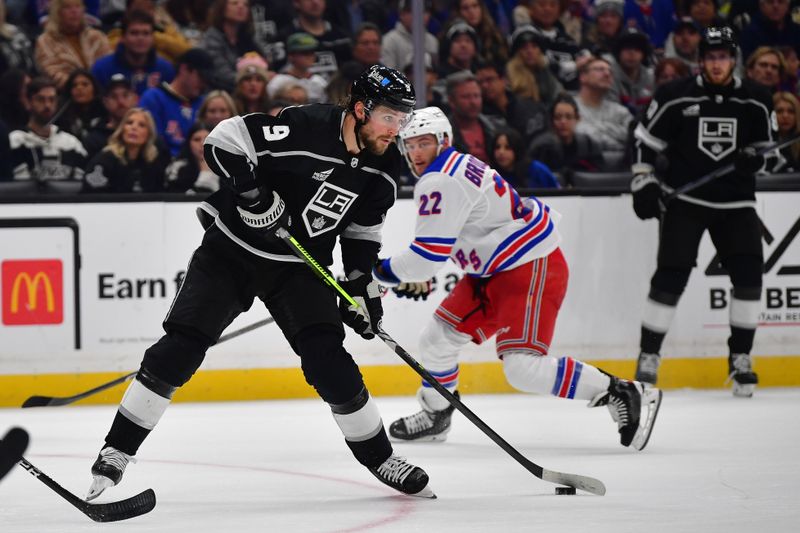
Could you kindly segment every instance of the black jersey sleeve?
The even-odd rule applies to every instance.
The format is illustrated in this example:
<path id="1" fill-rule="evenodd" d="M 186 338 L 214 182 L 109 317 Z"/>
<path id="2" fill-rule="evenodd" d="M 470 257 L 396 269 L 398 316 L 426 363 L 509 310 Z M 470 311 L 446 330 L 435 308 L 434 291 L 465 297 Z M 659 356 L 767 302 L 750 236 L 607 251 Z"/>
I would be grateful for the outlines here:
<path id="1" fill-rule="evenodd" d="M 749 145 L 757 148 L 761 148 L 767 146 L 772 143 L 777 132 L 777 119 L 773 111 L 773 101 L 767 89 L 748 80 L 744 80 L 745 86 L 750 94 L 749 99 L 753 105 L 748 108 L 752 111 L 752 115 L 748 117 L 747 130 L 750 134 Z"/>
<path id="2" fill-rule="evenodd" d="M 302 131 L 304 125 L 298 122 L 303 116 L 297 113 L 282 113 L 276 117 L 261 113 L 253 113 L 243 117 L 237 116 L 222 121 L 211 131 L 205 141 L 204 152 L 206 161 L 213 172 L 222 178 L 222 183 L 240 194 L 264 185 L 271 189 L 269 167 L 273 152 L 286 152 L 288 143 L 296 141 L 297 132 Z M 294 140 L 289 136 L 294 133 Z"/>
<path id="3" fill-rule="evenodd" d="M 636 155 L 633 170 L 634 174 L 646 171 L 653 172 L 657 155 L 667 149 L 671 141 L 678 135 L 679 125 L 678 121 L 680 117 L 676 115 L 674 107 L 676 92 L 674 83 L 670 83 L 658 88 L 642 120 L 636 127 L 634 132 Z"/>

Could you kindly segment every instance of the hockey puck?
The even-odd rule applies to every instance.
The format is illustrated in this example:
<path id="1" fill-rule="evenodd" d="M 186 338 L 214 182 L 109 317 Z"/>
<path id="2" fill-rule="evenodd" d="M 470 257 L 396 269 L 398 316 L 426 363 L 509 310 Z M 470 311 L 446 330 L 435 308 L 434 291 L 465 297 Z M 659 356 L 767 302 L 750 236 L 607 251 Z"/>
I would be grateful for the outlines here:
<path id="1" fill-rule="evenodd" d="M 556 487 L 555 490 L 555 494 L 558 495 L 575 495 L 576 493 L 576 488 L 574 487 Z"/>

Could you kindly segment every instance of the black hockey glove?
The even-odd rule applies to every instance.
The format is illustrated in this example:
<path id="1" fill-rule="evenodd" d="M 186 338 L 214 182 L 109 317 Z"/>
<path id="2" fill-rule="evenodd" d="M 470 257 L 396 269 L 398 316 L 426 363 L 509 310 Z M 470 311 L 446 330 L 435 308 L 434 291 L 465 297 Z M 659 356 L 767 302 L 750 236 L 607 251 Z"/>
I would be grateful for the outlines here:
<path id="1" fill-rule="evenodd" d="M 291 225 L 291 219 L 284 203 L 277 192 L 262 187 L 237 195 L 237 210 L 244 223 L 256 234 L 267 242 L 272 243 L 282 242 L 276 234 L 277 229 L 281 227 L 288 230 Z"/>
<path id="2" fill-rule="evenodd" d="M 426 300 L 431 291 L 431 281 L 426 281 L 424 282 L 403 282 L 392 289 L 395 294 L 398 298 L 410 298 L 418 301 L 419 299 Z"/>
<path id="3" fill-rule="evenodd" d="M 750 175 L 755 173 L 761 169 L 764 165 L 765 160 L 763 155 L 758 154 L 756 148 L 752 147 L 745 147 L 738 152 L 734 160 L 734 166 L 736 171 L 741 174 Z"/>
<path id="4" fill-rule="evenodd" d="M 381 292 L 379 284 L 368 274 L 355 270 L 348 275 L 348 280 L 338 284 L 358 303 L 358 307 L 351 304 L 345 299 L 340 296 L 340 313 L 344 323 L 365 339 L 373 339 L 376 331 L 380 327 L 383 314 L 381 299 Z"/>
<path id="5" fill-rule="evenodd" d="M 636 173 L 631 183 L 631 190 L 633 197 L 633 207 L 636 214 L 640 219 L 645 220 L 651 218 L 658 218 L 662 212 L 663 206 L 662 199 L 663 191 L 657 178 L 652 172 L 643 172 L 641 173 Z"/>

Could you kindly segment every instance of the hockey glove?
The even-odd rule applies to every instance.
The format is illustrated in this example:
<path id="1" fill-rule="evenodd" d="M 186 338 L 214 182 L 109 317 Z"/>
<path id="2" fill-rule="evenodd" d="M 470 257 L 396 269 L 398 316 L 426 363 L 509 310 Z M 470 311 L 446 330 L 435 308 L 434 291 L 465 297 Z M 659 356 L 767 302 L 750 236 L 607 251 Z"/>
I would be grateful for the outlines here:
<path id="1" fill-rule="evenodd" d="M 403 282 L 392 289 L 398 298 L 409 298 L 418 301 L 419 299 L 426 300 L 431 291 L 431 281 L 426 281 L 424 282 Z"/>
<path id="2" fill-rule="evenodd" d="M 237 196 L 237 209 L 242 220 L 253 232 L 269 243 L 282 242 L 276 234 L 278 228 L 288 229 L 291 225 L 291 219 L 283 201 L 277 193 L 262 187 Z"/>
<path id="3" fill-rule="evenodd" d="M 761 169 L 764 166 L 765 160 L 763 155 L 758 154 L 756 148 L 751 146 L 740 149 L 734 160 L 734 166 L 736 171 L 741 174 L 750 175 L 755 173 Z"/>
<path id="4" fill-rule="evenodd" d="M 633 207 L 636 214 L 640 219 L 645 220 L 651 218 L 658 218 L 663 210 L 662 196 L 663 192 L 659 182 L 655 175 L 651 172 L 635 173 L 631 186 L 631 190 L 633 197 Z"/>
<path id="5" fill-rule="evenodd" d="M 338 284 L 358 303 L 358 307 L 353 305 L 341 297 L 339 305 L 342 322 L 366 339 L 372 339 L 381 324 L 383 313 L 381 301 L 381 288 L 371 275 L 355 270 L 348 275 L 348 280 Z"/>

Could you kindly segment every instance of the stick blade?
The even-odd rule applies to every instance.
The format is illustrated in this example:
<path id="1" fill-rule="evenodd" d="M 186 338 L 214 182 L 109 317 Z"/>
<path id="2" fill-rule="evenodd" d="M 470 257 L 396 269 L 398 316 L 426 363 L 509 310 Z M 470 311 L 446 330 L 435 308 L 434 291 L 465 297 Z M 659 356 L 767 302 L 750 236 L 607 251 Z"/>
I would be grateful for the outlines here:
<path id="1" fill-rule="evenodd" d="M 29 443 L 29 435 L 24 429 L 17 427 L 12 427 L 0 441 L 0 478 L 1 480 L 20 459 L 26 450 Z"/>
<path id="2" fill-rule="evenodd" d="M 45 396 L 31 396 L 23 402 L 21 408 L 42 407 L 51 405 L 53 398 Z"/>
<path id="3" fill-rule="evenodd" d="M 148 489 L 132 497 L 122 500 L 114 502 L 95 504 L 84 502 L 81 509 L 91 519 L 97 522 L 114 522 L 128 519 L 143 515 L 153 510 L 156 504 L 156 496 L 153 489 Z"/>
<path id="4" fill-rule="evenodd" d="M 606 488 L 603 482 L 598 479 L 587 476 L 552 471 L 544 469 L 542 479 L 549 482 L 568 486 L 601 496 L 606 494 Z"/>

